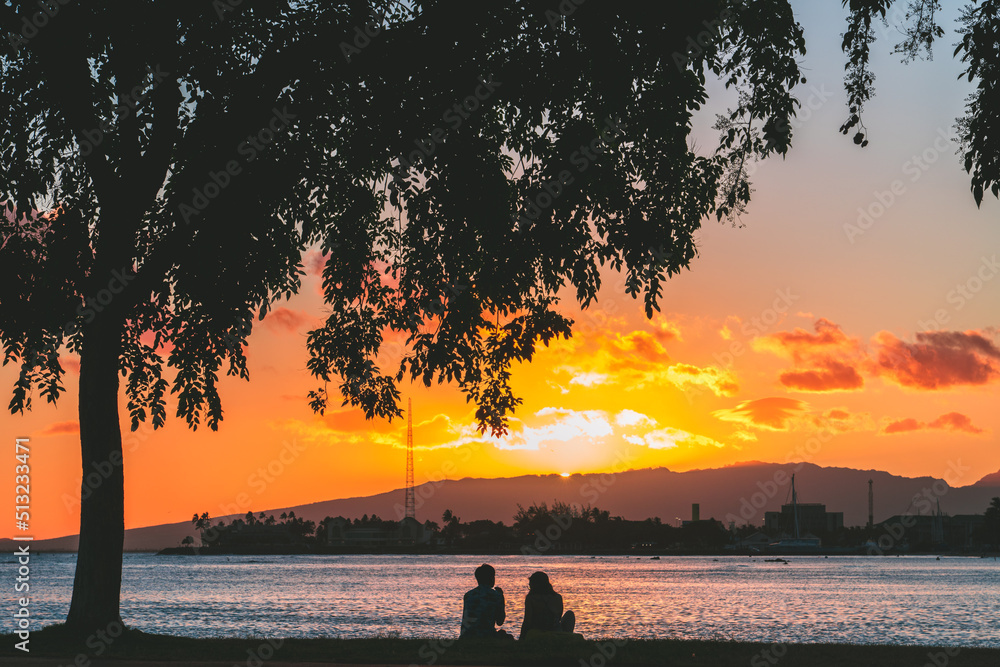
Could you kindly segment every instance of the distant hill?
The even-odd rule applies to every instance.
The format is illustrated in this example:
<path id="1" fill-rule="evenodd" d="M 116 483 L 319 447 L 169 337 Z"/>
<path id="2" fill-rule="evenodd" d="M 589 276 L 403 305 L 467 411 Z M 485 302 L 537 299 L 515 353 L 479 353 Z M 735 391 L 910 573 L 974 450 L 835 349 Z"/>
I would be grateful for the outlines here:
<path id="1" fill-rule="evenodd" d="M 1000 487 L 1000 471 L 986 475 L 974 484 L 975 486 L 979 486 Z"/>
<path id="2" fill-rule="evenodd" d="M 789 500 L 791 472 L 795 472 L 799 501 L 825 503 L 828 511 L 843 511 L 845 525 L 863 525 L 867 522 L 868 480 L 873 479 L 876 523 L 894 515 L 917 511 L 911 507 L 914 496 L 928 494 L 939 500 L 944 514 L 983 514 L 993 496 L 1000 496 L 1000 473 L 990 475 L 969 486 L 953 488 L 941 479 L 929 477 L 905 478 L 882 471 L 817 466 L 812 464 L 783 464 L 752 462 L 722 468 L 676 472 L 663 468 L 635 470 L 612 474 L 526 476 L 492 479 L 469 478 L 424 484 L 416 488 L 418 519 L 440 521 L 445 508 L 453 510 L 462 520 L 485 519 L 510 523 L 518 505 L 557 501 L 596 506 L 629 519 L 659 517 L 665 522 L 690 518 L 692 502 L 700 505 L 700 517 L 761 523 L 764 511 L 777 510 Z M 401 517 L 402 489 L 366 497 L 340 499 L 269 510 L 252 509 L 276 515 L 293 510 L 297 516 L 318 522 L 328 516 L 358 517 L 375 514 L 386 520 Z M 178 545 L 185 536 L 197 534 L 190 521 L 131 529 L 125 535 L 125 550 L 152 550 Z M 74 551 L 79 541 L 76 535 L 34 542 L 34 549 Z M 11 540 L 0 540 L 8 550 L 14 547 Z M 212 508 L 195 507 L 187 509 L 192 513 Z"/>

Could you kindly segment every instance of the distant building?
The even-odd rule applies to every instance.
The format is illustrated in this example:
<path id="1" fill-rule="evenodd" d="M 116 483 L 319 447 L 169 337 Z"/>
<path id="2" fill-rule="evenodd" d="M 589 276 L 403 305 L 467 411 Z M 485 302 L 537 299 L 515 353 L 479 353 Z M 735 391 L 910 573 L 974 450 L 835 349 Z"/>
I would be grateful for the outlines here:
<path id="1" fill-rule="evenodd" d="M 386 522 L 382 527 L 372 527 L 352 526 L 349 520 L 342 517 L 328 517 L 321 523 L 324 527 L 325 543 L 330 546 L 365 547 L 410 546 L 429 542 L 433 534 L 430 528 L 411 517 L 406 517 L 398 522 Z"/>
<path id="2" fill-rule="evenodd" d="M 750 535 L 740 538 L 735 538 L 733 542 L 725 547 L 728 550 L 747 549 L 760 552 L 764 551 L 772 541 L 774 540 L 763 532 L 757 531 Z"/>
<path id="3" fill-rule="evenodd" d="M 895 515 L 876 525 L 876 533 L 879 546 L 885 544 L 904 550 L 908 548 L 923 548 L 944 546 L 955 549 L 969 548 L 974 545 L 976 533 L 985 525 L 985 515 L 934 516 L 930 515 Z"/>
<path id="4" fill-rule="evenodd" d="M 831 533 L 844 528 L 843 512 L 827 512 L 825 504 L 817 503 L 797 503 L 798 531 L 800 536 L 810 533 Z M 783 504 L 780 512 L 771 511 L 765 512 L 764 519 L 765 530 L 769 533 L 795 535 L 795 517 L 796 509 L 794 504 Z"/>

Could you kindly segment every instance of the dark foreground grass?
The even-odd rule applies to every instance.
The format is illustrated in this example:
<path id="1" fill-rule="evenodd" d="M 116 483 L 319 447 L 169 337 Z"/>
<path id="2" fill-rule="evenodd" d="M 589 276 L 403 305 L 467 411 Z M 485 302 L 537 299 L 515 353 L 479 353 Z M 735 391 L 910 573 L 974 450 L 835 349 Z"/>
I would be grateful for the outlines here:
<path id="1" fill-rule="evenodd" d="M 298 663 L 421 665 L 522 665 L 592 667 L 643 665 L 780 667 L 876 666 L 893 667 L 997 667 L 1000 663 L 1000 649 L 838 644 L 805 644 L 773 645 L 719 641 L 643 640 L 580 640 L 547 638 L 526 642 L 460 642 L 444 639 L 267 639 L 263 638 L 197 639 L 129 631 L 113 640 L 94 636 L 84 639 L 70 637 L 61 626 L 53 626 L 31 633 L 30 655 L 15 649 L 16 636 L 7 634 L 0 646 L 0 661 L 10 663 L 10 658 L 57 658 L 67 666 L 86 667 L 93 658 L 129 661 L 218 661 L 227 665 L 266 666 L 269 662 Z"/>

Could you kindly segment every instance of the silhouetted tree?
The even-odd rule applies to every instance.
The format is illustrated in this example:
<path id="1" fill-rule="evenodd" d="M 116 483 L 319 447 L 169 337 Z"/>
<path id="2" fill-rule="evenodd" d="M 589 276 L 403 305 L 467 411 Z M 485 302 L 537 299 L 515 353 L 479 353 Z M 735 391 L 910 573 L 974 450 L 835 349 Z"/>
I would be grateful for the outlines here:
<path id="1" fill-rule="evenodd" d="M 568 284 L 583 307 L 595 300 L 603 263 L 626 272 L 626 289 L 652 316 L 665 281 L 695 257 L 694 236 L 705 216 L 737 214 L 751 197 L 745 164 L 789 149 L 804 38 L 787 0 L 575 4 L 572 12 L 535 0 L 489 2 L 357 0 L 341 3 L 299 0 L 196 3 L 167 0 L 49 3 L 55 15 L 34 29 L 35 0 L 0 2 L 0 24 L 12 48 L 1 55 L 0 184 L 7 214 L 0 222 L 0 343 L 21 369 L 10 405 L 12 413 L 30 409 L 32 390 L 54 403 L 63 390 L 58 350 L 64 345 L 80 355 L 79 402 L 82 468 L 112 464 L 112 474 L 81 501 L 80 546 L 67 626 L 87 634 L 119 621 L 124 502 L 118 393 L 123 375 L 132 430 L 149 419 L 155 429 L 165 424 L 167 392 L 177 394 L 176 414 L 190 425 L 217 429 L 223 413 L 217 387 L 220 372 L 249 379 L 243 347 L 254 319 L 299 290 L 303 249 L 319 244 L 328 255 L 322 281 L 331 315 L 308 339 L 310 372 L 324 385 L 310 393 L 310 405 L 321 413 L 330 401 L 329 383 L 370 418 L 400 416 L 397 383 L 404 378 L 455 382 L 476 405 L 480 429 L 502 434 L 519 400 L 510 389 L 511 365 L 532 359 L 537 343 L 570 334 L 571 322 L 554 310 L 556 290 Z M 976 197 L 996 182 L 996 1 L 984 1 L 968 11 L 960 51 L 978 85 L 963 134 Z M 706 101 L 706 78 L 718 77 L 742 91 L 716 154 L 700 156 L 688 143 L 691 115 Z M 852 23 L 845 44 L 861 73 L 852 82 L 859 117 L 871 77 L 865 77 L 871 18 L 892 0 L 850 0 Z M 386 331 L 403 332 L 409 347 L 400 364 L 383 372 L 377 363 Z"/>

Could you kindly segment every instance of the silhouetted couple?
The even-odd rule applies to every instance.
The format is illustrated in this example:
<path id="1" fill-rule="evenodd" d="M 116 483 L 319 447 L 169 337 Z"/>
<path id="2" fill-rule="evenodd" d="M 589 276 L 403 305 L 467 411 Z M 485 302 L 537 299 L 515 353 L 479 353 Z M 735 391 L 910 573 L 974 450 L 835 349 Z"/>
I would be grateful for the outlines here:
<path id="1" fill-rule="evenodd" d="M 505 599 L 502 589 L 495 586 L 496 573 L 492 566 L 485 564 L 474 570 L 478 586 L 465 594 L 460 637 L 487 637 L 513 639 L 513 635 L 498 627 L 506 621 Z M 529 592 L 525 599 L 525 611 L 520 633 L 521 640 L 535 634 L 551 632 L 572 633 L 575 626 L 575 616 L 571 610 L 564 614 L 562 596 L 555 592 L 546 574 L 538 570 L 529 577 Z"/>

